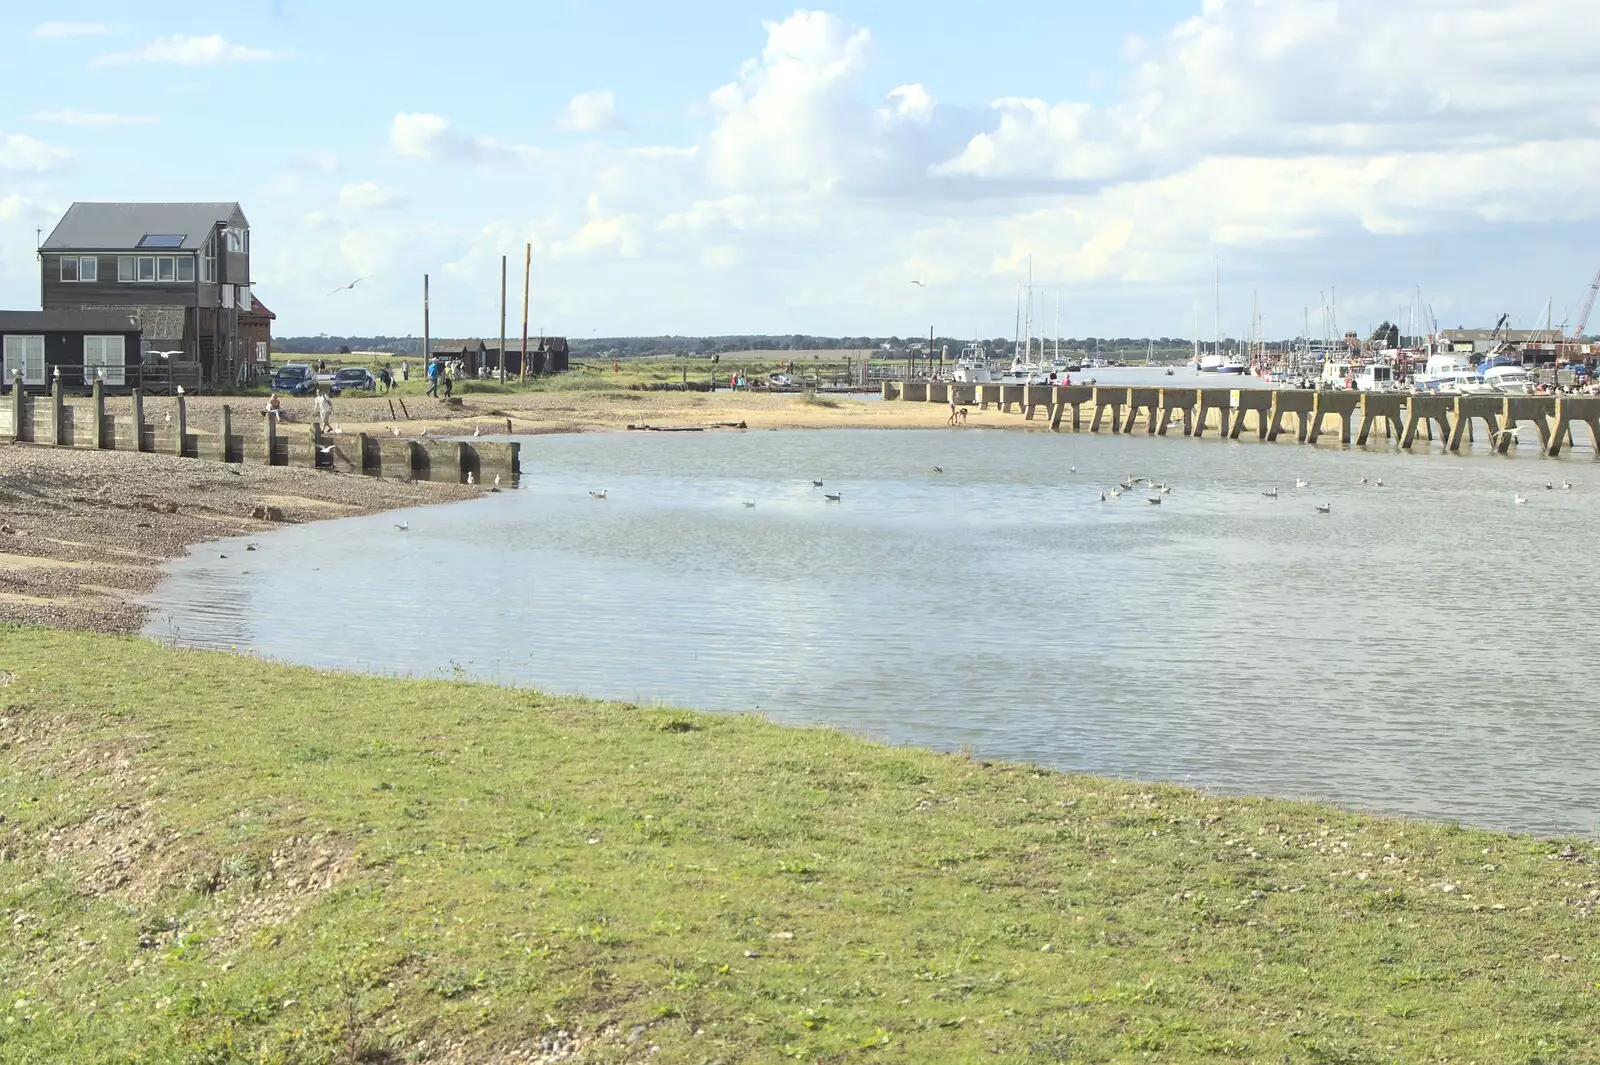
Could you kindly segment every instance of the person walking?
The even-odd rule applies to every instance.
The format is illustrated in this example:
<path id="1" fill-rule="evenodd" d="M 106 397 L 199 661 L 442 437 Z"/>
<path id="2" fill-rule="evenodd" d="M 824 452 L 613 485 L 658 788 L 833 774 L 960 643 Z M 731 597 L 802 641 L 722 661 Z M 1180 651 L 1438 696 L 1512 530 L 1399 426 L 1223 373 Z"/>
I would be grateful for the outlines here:
<path id="1" fill-rule="evenodd" d="M 443 392 L 444 398 L 448 399 L 453 396 L 453 378 L 451 374 L 448 370 L 442 370 L 440 374 L 440 379 L 443 385 Z"/>
<path id="2" fill-rule="evenodd" d="M 437 359 L 428 364 L 427 373 L 429 384 L 426 394 L 437 398 L 441 372 L 441 364 Z"/>
<path id="3" fill-rule="evenodd" d="M 314 403 L 314 409 L 316 421 L 321 430 L 331 432 L 331 426 L 330 422 L 332 407 L 332 402 L 327 393 L 319 390 Z"/>

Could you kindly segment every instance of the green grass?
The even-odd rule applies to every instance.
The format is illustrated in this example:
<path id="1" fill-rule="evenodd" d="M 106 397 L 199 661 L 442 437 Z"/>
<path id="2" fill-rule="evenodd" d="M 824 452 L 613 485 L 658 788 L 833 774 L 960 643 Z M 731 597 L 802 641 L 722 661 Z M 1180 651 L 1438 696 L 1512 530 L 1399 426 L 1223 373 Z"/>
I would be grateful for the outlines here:
<path id="1" fill-rule="evenodd" d="M 1181 788 L 1070 777 L 1022 766 L 870 744 L 835 732 L 462 684 L 326 675 L 228 655 L 171 652 L 143 641 L 0 627 L 0 895 L 0 1062 L 184 1062 L 518 1061 L 564 1029 L 585 1045 L 579 1061 L 1534 1063 L 1592 1062 L 1600 1042 L 1600 961 L 1594 917 L 1600 852 L 1588 844 L 1397 822 L 1295 802 L 1206 797 Z"/>

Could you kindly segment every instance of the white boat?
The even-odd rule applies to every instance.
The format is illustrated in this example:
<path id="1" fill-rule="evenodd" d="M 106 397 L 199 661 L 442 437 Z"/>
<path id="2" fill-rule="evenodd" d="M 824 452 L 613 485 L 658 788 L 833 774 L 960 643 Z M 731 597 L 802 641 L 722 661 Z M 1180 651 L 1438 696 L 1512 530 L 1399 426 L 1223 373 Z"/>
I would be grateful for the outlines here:
<path id="1" fill-rule="evenodd" d="M 1208 354 L 1201 356 L 1197 370 L 1203 373 L 1214 373 L 1219 371 L 1224 360 L 1222 356 L 1218 354 Z"/>
<path id="2" fill-rule="evenodd" d="M 1466 355 L 1455 353 L 1439 353 L 1429 357 L 1423 372 L 1416 375 L 1413 380 L 1415 390 L 1423 392 L 1463 393 L 1467 394 L 1491 391 L 1482 374 L 1473 369 Z"/>
<path id="3" fill-rule="evenodd" d="M 1494 391 L 1505 394 L 1516 395 L 1534 395 L 1537 383 L 1531 374 L 1520 366 L 1510 365 L 1499 365 L 1486 370 L 1482 375 L 1485 384 Z"/>
<path id="4" fill-rule="evenodd" d="M 1215 369 L 1218 374 L 1229 374 L 1240 375 L 1248 372 L 1248 365 L 1240 356 L 1232 355 L 1222 359 Z"/>
<path id="5" fill-rule="evenodd" d="M 1347 359 L 1330 356 L 1325 359 L 1319 379 L 1319 387 L 1327 389 L 1345 389 L 1355 380 L 1357 373 L 1355 365 Z"/>
<path id="6" fill-rule="evenodd" d="M 1393 364 L 1376 362 L 1363 367 L 1355 378 L 1355 389 L 1364 392 L 1387 392 L 1396 390 L 1397 383 Z"/>
<path id="7" fill-rule="evenodd" d="M 991 383 L 993 377 L 984 347 L 977 344 L 971 344 L 964 347 L 955 364 L 953 375 L 953 380 L 959 383 Z"/>

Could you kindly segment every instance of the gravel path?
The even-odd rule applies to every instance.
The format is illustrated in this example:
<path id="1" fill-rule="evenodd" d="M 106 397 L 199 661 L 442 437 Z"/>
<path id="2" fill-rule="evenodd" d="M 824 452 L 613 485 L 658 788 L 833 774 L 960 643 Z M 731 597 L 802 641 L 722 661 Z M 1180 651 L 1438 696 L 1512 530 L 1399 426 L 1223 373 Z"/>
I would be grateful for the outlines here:
<path id="1" fill-rule="evenodd" d="M 240 466 L 173 456 L 0 444 L 0 620 L 117 633 L 136 632 L 146 613 L 134 600 L 160 581 L 160 565 L 198 542 L 272 528 L 274 522 L 251 517 L 258 507 L 275 507 L 284 521 L 301 522 L 470 498 L 484 491 L 480 487 L 424 482 L 406 482 L 288 467 Z"/>

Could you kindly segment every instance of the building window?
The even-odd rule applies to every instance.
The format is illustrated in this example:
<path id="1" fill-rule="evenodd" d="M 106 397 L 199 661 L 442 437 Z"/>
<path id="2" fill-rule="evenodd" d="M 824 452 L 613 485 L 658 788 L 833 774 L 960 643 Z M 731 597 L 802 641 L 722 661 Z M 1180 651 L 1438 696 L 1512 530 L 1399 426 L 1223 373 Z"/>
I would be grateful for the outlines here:
<path id="1" fill-rule="evenodd" d="M 201 265 L 201 281 L 205 283 L 215 283 L 217 278 L 216 265 L 216 235 L 214 231 L 207 238 L 203 248 L 203 255 Z"/>
<path id="2" fill-rule="evenodd" d="M 98 259 L 91 256 L 79 257 L 62 256 L 60 260 L 60 280 L 64 282 L 97 282 Z"/>
<path id="3" fill-rule="evenodd" d="M 226 229 L 227 239 L 227 251 L 235 253 L 244 253 L 248 251 L 248 230 L 230 226 Z"/>
<path id="4" fill-rule="evenodd" d="M 44 336 L 5 335 L 3 355 L 5 377 L 8 384 L 14 381 L 17 374 L 21 373 L 25 385 L 42 386 L 45 382 Z"/>
<path id="5" fill-rule="evenodd" d="M 137 264 L 137 279 L 141 282 L 153 282 L 155 278 L 156 264 L 155 257 L 138 257 Z"/>
<path id="6" fill-rule="evenodd" d="M 157 258 L 157 282 L 173 282 L 176 278 L 176 261 L 174 257 L 168 256 L 163 256 Z"/>
<path id="7" fill-rule="evenodd" d="M 176 265 L 177 273 L 177 281 L 185 283 L 192 283 L 195 279 L 195 263 L 193 257 L 185 256 L 177 259 Z"/>
<path id="8" fill-rule="evenodd" d="M 136 278 L 136 256 L 118 256 L 118 274 L 117 278 L 119 282 L 134 282 Z"/>
<path id="9" fill-rule="evenodd" d="M 121 386 L 125 384 L 125 337 L 118 335 L 105 336 L 85 336 L 84 341 L 84 374 L 86 382 L 91 383 L 98 377 L 102 377 L 106 385 Z"/>

